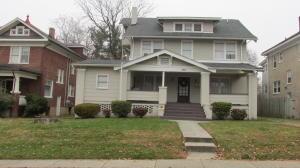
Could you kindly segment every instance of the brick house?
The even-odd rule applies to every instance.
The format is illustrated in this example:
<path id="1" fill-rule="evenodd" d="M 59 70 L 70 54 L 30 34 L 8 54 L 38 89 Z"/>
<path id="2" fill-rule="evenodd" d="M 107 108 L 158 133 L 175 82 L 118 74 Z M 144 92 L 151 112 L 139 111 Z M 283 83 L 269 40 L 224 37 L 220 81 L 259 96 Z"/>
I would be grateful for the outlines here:
<path id="1" fill-rule="evenodd" d="M 45 97 L 49 100 L 50 110 L 50 115 L 55 116 L 53 115 L 59 116 L 67 112 L 66 106 L 67 102 L 74 102 L 76 78 L 76 74 L 75 70 L 71 65 L 72 63 L 83 60 L 87 57 L 83 54 L 85 49 L 82 45 L 70 45 L 64 44 L 55 39 L 55 29 L 51 28 L 50 27 L 48 35 L 30 23 L 28 15 L 26 21 L 17 18 L 8 23 L 0 28 L 0 92 L 14 95 L 16 99 L 15 104 L 11 111 L 10 116 L 15 117 L 20 113 L 19 105 L 26 105 L 25 96 L 28 94 L 37 94 Z"/>

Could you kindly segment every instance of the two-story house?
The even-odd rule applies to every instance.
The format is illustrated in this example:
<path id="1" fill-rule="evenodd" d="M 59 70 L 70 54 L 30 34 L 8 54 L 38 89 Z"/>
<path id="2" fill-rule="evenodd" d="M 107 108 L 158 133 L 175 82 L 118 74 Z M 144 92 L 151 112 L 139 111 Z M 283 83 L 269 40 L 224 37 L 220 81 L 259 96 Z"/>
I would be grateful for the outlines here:
<path id="1" fill-rule="evenodd" d="M 148 108 L 148 115 L 157 116 L 164 116 L 165 118 L 184 119 L 210 119 L 213 117 L 211 109 L 211 103 L 219 101 L 227 102 L 231 102 L 235 108 L 246 109 L 250 119 L 256 119 L 257 107 L 257 84 L 256 71 L 258 68 L 248 63 L 247 42 L 251 40 L 257 40 L 257 38 L 246 29 L 239 20 L 224 19 L 213 17 L 173 17 L 137 18 L 134 14 L 131 18 L 125 18 L 120 21 L 124 28 L 123 41 L 123 46 L 130 48 L 130 54 L 123 61 L 113 60 L 88 60 L 75 64 L 78 71 L 77 75 L 76 104 L 83 103 L 97 103 L 101 105 L 101 109 L 110 108 L 110 104 L 112 100 L 124 100 L 131 101 L 134 107 L 144 107 Z"/>
<path id="2" fill-rule="evenodd" d="M 262 54 L 266 58 L 260 63 L 264 68 L 262 83 L 263 90 L 262 95 L 262 111 L 263 115 L 271 116 L 276 117 L 283 117 L 300 118 L 300 67 L 300 16 L 299 19 L 299 32 L 289 37 L 272 47 L 263 52 Z"/>
<path id="3" fill-rule="evenodd" d="M 29 20 L 29 16 L 28 15 L 26 21 L 17 18 L 8 23 L 0 28 L 0 91 L 4 93 L 15 95 L 15 104 L 11 114 L 11 116 L 17 116 L 20 112 L 19 105 L 25 105 L 26 103 L 24 97 L 29 94 L 37 94 L 45 97 L 49 100 L 50 110 L 50 114 L 58 116 L 67 111 L 65 107 L 67 102 L 74 102 L 75 97 L 76 75 L 75 69 L 70 65 L 74 62 L 81 61 L 86 58 L 83 53 L 84 48 L 82 46 L 74 45 L 70 45 L 68 46 L 60 42 L 55 39 L 55 29 L 51 28 L 50 27 L 48 35 L 33 25 Z"/>

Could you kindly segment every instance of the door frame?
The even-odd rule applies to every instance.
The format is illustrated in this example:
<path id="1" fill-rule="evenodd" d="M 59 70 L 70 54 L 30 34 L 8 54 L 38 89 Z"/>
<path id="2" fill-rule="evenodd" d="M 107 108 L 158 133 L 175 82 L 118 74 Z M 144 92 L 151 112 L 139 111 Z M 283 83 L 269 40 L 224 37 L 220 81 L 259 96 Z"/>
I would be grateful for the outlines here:
<path id="1" fill-rule="evenodd" d="M 190 89 L 191 91 L 191 77 L 183 76 L 179 76 L 181 77 L 177 77 L 177 102 L 180 103 L 190 103 L 191 97 L 190 99 L 191 94 Z M 187 97 L 186 95 L 187 99 L 186 101 L 181 101 L 179 97 L 180 97 L 179 94 L 180 90 L 179 92 L 180 84 L 179 85 L 180 78 L 184 78 L 188 80 L 188 87 L 187 85 L 188 89 L 188 95 Z"/>

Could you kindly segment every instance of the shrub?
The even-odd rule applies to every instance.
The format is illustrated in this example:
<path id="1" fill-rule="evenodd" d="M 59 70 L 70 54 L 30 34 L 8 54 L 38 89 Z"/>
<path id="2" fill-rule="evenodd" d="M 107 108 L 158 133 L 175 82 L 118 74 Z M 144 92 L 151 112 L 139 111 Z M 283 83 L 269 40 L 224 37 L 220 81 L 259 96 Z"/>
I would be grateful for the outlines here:
<path id="1" fill-rule="evenodd" d="M 41 96 L 37 95 L 27 95 L 25 98 L 27 103 L 24 112 L 26 117 L 33 117 L 41 114 L 46 113 L 49 111 L 49 107 L 47 99 Z"/>
<path id="2" fill-rule="evenodd" d="M 217 119 L 223 120 L 224 119 L 230 114 L 230 112 L 232 105 L 231 103 L 223 102 L 215 102 L 213 103 L 212 104 L 212 110 L 215 115 L 216 115 Z"/>
<path id="3" fill-rule="evenodd" d="M 4 112 L 5 112 L 11 107 L 13 103 L 13 99 L 11 95 L 5 94 L 1 94 L 0 92 L 0 117 L 2 116 Z"/>
<path id="4" fill-rule="evenodd" d="M 231 114 L 232 119 L 237 120 L 244 120 L 247 116 L 246 110 L 242 109 L 232 109 Z"/>
<path id="5" fill-rule="evenodd" d="M 141 107 L 137 107 L 132 110 L 132 111 L 135 116 L 138 117 L 142 118 L 147 114 L 148 110 L 149 109 Z"/>
<path id="6" fill-rule="evenodd" d="M 111 116 L 111 110 L 109 109 L 104 109 L 103 112 L 104 117 L 106 118 L 110 118 Z"/>
<path id="7" fill-rule="evenodd" d="M 121 118 L 127 117 L 131 110 L 131 103 L 127 101 L 113 101 L 111 105 L 112 111 L 113 114 Z"/>
<path id="8" fill-rule="evenodd" d="M 74 109 L 74 113 L 78 115 L 79 117 L 84 118 L 95 118 L 97 114 L 98 114 L 100 109 L 99 110 L 99 105 L 97 104 L 88 103 L 84 103 L 82 104 L 76 105 Z"/>

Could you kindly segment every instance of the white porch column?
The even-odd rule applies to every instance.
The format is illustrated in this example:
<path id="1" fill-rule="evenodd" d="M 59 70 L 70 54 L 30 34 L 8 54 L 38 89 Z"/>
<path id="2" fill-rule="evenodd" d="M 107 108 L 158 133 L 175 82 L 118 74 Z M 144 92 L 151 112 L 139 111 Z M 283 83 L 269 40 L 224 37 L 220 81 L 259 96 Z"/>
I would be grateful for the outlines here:
<path id="1" fill-rule="evenodd" d="M 84 95 L 85 81 L 86 69 L 77 69 L 76 82 L 76 92 L 75 101 L 75 105 L 84 103 Z"/>
<path id="2" fill-rule="evenodd" d="M 16 94 L 20 94 L 21 93 L 20 90 L 20 76 L 17 74 L 15 74 L 13 82 L 13 91 L 12 89 L 11 93 Z"/>
<path id="3" fill-rule="evenodd" d="M 167 87 L 165 87 L 161 86 L 160 88 L 159 86 L 159 103 L 158 114 L 159 116 L 163 116 L 164 115 L 165 107 L 165 106 L 167 102 Z"/>
<path id="4" fill-rule="evenodd" d="M 249 101 L 248 106 L 249 107 L 248 112 L 248 116 L 250 120 L 253 119 L 257 119 L 257 80 L 256 73 L 249 73 L 248 76 L 248 97 Z"/>
<path id="5" fill-rule="evenodd" d="M 120 73 L 120 80 L 121 78 L 120 83 L 120 100 L 127 100 L 127 96 L 128 82 L 128 70 L 122 70 Z"/>
<path id="6" fill-rule="evenodd" d="M 201 72 L 201 79 L 200 92 L 201 90 L 200 97 L 200 102 L 204 110 L 207 119 L 212 119 L 212 111 L 210 105 L 210 73 L 208 72 Z"/>
<path id="7" fill-rule="evenodd" d="M 160 86 L 164 87 L 165 85 L 165 72 L 163 70 L 162 75 L 162 85 Z"/>

